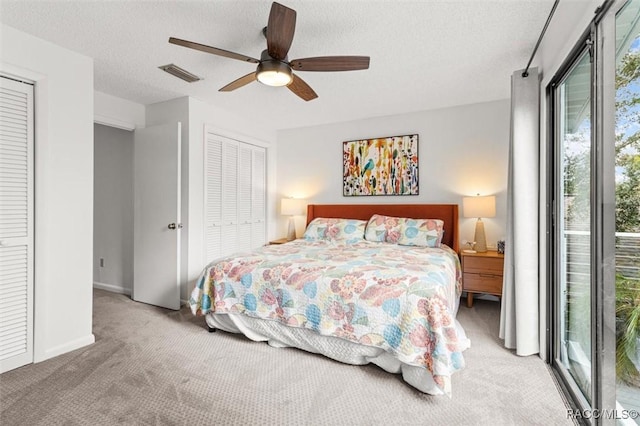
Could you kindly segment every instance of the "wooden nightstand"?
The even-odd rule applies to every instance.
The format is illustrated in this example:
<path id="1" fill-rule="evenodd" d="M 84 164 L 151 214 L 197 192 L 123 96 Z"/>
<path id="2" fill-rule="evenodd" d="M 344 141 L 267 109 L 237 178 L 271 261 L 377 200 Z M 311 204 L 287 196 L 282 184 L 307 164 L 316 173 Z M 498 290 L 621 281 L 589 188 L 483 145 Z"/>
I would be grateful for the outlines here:
<path id="1" fill-rule="evenodd" d="M 287 243 L 289 240 L 286 239 L 288 238 L 281 238 L 279 239 L 273 240 L 268 243 L 270 245 L 274 245 Z"/>
<path id="2" fill-rule="evenodd" d="M 489 251 L 484 253 L 469 253 L 461 252 L 463 279 L 463 291 L 467 291 L 467 307 L 471 308 L 473 305 L 473 293 L 480 293 L 491 294 L 500 297 L 502 296 L 503 275 L 504 261 L 504 255 L 493 251 Z"/>

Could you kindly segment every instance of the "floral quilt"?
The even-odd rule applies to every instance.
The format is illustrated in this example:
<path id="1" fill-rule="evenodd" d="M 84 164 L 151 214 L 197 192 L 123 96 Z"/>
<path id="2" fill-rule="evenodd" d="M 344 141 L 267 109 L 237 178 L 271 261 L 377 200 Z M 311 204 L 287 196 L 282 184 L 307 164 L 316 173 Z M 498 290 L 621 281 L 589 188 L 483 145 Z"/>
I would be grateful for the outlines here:
<path id="1" fill-rule="evenodd" d="M 286 244 L 266 246 L 255 251 L 218 260 L 209 265 L 199 279 L 189 301 L 193 314 L 231 313 L 280 322 L 289 326 L 310 329 L 322 335 L 339 337 L 353 342 L 382 348 L 404 363 L 425 368 L 431 373 L 437 385 L 448 393 L 451 374 L 465 366 L 454 320 L 461 289 L 460 265 L 456 253 L 444 245 L 439 248 L 418 247 L 366 241 L 350 244 L 332 241 L 310 241 L 297 240 Z"/>

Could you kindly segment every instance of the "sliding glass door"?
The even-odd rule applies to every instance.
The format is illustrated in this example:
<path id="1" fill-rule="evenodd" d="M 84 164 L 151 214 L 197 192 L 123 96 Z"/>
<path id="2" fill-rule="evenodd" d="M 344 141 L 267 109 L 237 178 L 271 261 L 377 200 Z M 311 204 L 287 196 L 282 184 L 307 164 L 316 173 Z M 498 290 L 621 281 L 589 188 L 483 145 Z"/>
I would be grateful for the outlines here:
<path id="1" fill-rule="evenodd" d="M 610 0 L 603 4 L 590 26 L 547 88 L 551 107 L 550 119 L 552 126 L 549 150 L 549 205 L 553 207 L 549 216 L 550 290 L 553 295 L 551 339 L 552 364 L 579 418 L 587 424 L 640 424 L 640 0 Z"/>
<path id="2" fill-rule="evenodd" d="M 591 272 L 592 198 L 591 184 L 592 168 L 591 71 L 591 57 L 586 43 L 554 87 L 554 95 L 557 125 L 555 138 L 557 142 L 554 156 L 557 183 L 555 187 L 556 213 L 556 252 L 557 314 L 557 361 L 562 373 L 572 384 L 575 394 L 590 404 L 592 380 L 591 333 L 591 290 L 592 276 Z"/>
<path id="3" fill-rule="evenodd" d="M 640 148 L 640 0 L 628 1 L 615 15 L 615 139 L 614 143 L 615 163 L 615 270 L 616 338 L 616 391 L 618 404 L 624 409 L 640 411 Z"/>

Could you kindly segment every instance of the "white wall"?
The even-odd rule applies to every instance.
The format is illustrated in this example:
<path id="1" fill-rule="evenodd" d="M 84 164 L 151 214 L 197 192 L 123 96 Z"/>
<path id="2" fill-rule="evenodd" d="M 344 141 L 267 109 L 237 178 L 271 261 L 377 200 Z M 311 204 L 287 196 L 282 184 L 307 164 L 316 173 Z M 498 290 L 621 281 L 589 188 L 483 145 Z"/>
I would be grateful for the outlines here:
<path id="1" fill-rule="evenodd" d="M 217 107 L 189 97 L 184 97 L 146 106 L 146 126 L 178 121 L 182 122 L 182 224 L 182 251 L 183 255 L 181 299 L 186 300 L 204 266 L 210 260 L 204 258 L 204 128 L 208 125 L 215 129 L 216 133 L 235 139 L 267 147 L 268 188 L 275 188 L 275 131 L 258 126 L 249 119 L 231 114 Z M 273 234 L 275 219 L 275 206 L 273 202 L 268 207 L 267 226 Z M 268 197 L 274 198 L 268 193 Z"/>
<path id="2" fill-rule="evenodd" d="M 95 287 L 126 294 L 131 294 L 133 279 L 133 240 L 134 206 L 133 163 L 134 149 L 133 132 L 94 123 L 94 240 L 93 263 L 93 279 Z M 103 267 L 99 264 L 103 258 Z"/>
<path id="3" fill-rule="evenodd" d="M 289 196 L 303 197 L 310 203 L 456 203 L 461 205 L 463 196 L 474 195 L 496 195 L 497 205 L 497 217 L 484 220 L 488 244 L 495 245 L 496 241 L 505 236 L 510 102 L 506 100 L 355 121 L 314 127 L 278 131 L 277 170 L 277 200 Z M 419 196 L 392 196 L 342 197 L 342 142 L 359 139 L 411 134 L 419 134 Z M 460 240 L 472 240 L 475 227 L 475 219 L 460 218 Z M 279 217 L 278 237 L 286 234 L 286 218 Z M 304 216 L 296 217 L 298 236 L 304 231 Z"/>
<path id="4" fill-rule="evenodd" d="M 93 63 L 91 59 L 2 24 L 0 28 L 0 72 L 35 81 L 35 294 L 34 315 L 34 360 L 38 362 L 94 342 L 92 331 L 92 267 L 93 231 Z"/>
<path id="5" fill-rule="evenodd" d="M 98 91 L 94 91 L 94 122 L 100 124 L 131 131 L 137 128 L 141 128 L 145 127 L 145 106 L 128 100 L 117 97 Z"/>

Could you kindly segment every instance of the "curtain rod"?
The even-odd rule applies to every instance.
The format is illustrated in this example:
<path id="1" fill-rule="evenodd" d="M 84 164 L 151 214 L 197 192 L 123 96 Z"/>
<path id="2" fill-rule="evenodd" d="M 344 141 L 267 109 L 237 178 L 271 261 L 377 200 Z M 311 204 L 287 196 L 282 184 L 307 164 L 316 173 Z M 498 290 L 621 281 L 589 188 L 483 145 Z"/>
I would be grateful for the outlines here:
<path id="1" fill-rule="evenodd" d="M 523 79 L 524 78 L 528 77 L 528 70 L 534 57 L 547 29 L 555 11 L 560 0 L 555 0 L 554 4 L 547 19 L 542 31 L 538 39 L 531 56 L 522 75 Z"/>

